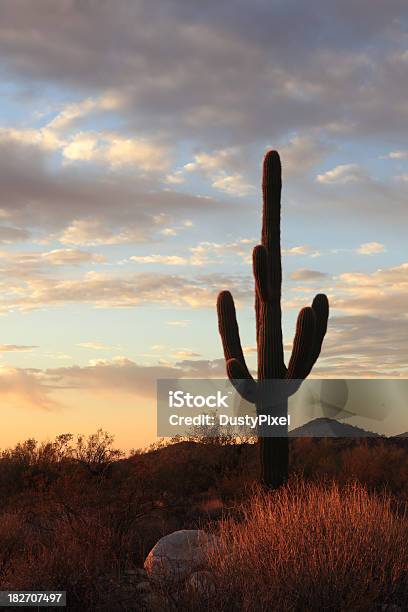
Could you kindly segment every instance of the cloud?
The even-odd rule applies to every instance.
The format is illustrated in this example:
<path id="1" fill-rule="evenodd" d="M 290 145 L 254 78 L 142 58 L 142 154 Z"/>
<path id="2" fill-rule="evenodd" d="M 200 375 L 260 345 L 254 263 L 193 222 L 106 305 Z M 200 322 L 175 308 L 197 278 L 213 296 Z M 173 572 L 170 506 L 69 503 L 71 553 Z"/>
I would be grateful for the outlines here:
<path id="1" fill-rule="evenodd" d="M 99 359 L 86 366 L 81 367 L 77 365 L 58 368 L 51 368 L 40 371 L 42 383 L 55 390 L 64 388 L 89 390 L 100 394 L 109 391 L 116 393 L 129 393 L 143 397 L 155 397 L 157 380 L 163 378 L 192 378 L 225 377 L 225 365 L 223 359 L 215 360 L 198 360 L 184 359 L 174 364 L 161 364 L 147 365 L 139 364 L 123 356 L 118 356 L 111 360 Z"/>
<path id="2" fill-rule="evenodd" d="M 65 101 L 52 109 L 54 117 L 38 128 L 7 128 L 4 137 L 18 149 L 14 166 L 22 179 L 15 207 L 7 203 L 17 195 L 4 193 L 5 209 L 15 223 L 28 231 L 60 223 L 64 242 L 72 233 L 75 244 L 112 244 L 150 240 L 158 234 L 151 218 L 164 211 L 171 214 L 174 225 L 187 198 L 195 216 L 206 212 L 196 196 L 171 191 L 194 177 L 191 172 L 202 174 L 213 188 L 234 197 L 252 197 L 258 187 L 259 158 L 267 143 L 281 146 L 284 174 L 292 177 L 300 192 L 290 191 L 290 203 L 309 213 L 330 209 L 330 214 L 352 210 L 355 216 L 369 209 L 373 220 L 379 211 L 386 220 L 391 200 L 395 216 L 405 213 L 404 184 L 388 185 L 351 172 L 345 175 L 318 173 L 324 183 L 306 184 L 302 178 L 331 151 L 341 148 L 344 139 L 361 142 L 378 134 L 389 141 L 399 140 L 406 121 L 403 39 L 399 17 L 404 13 L 398 1 L 386 14 L 376 5 L 373 17 L 350 21 L 350 16 L 323 3 L 310 12 L 291 6 L 246 5 L 241 3 L 233 19 L 211 1 L 203 12 L 174 0 L 170 12 L 160 0 L 156 8 L 144 0 L 136 6 L 125 0 L 118 12 L 107 6 L 98 10 L 73 4 L 61 11 L 46 0 L 39 0 L 37 12 L 7 1 L 0 36 L 0 51 L 6 72 L 17 88 L 22 85 L 31 109 L 35 98 L 42 107 L 56 89 Z M 80 243 L 71 226 L 96 220 L 101 233 Z M 315 189 L 328 181 L 357 188 L 347 199 L 340 189 L 327 204 L 327 191 Z M 288 44 L 277 23 L 289 24 L 297 34 L 296 46 Z M 320 33 L 329 20 L 335 31 L 328 44 L 322 44 Z M 95 23 L 101 35 L 121 45 L 102 45 L 95 33 Z M 381 56 L 376 55 L 374 41 L 383 47 Z M 4 154 L 5 175 L 11 170 Z M 368 189 L 363 200 L 358 185 Z M 267 32 L 264 23 L 277 24 Z M 150 38 L 161 42 L 152 49 Z M 108 200 L 115 203 L 115 211 L 109 209 Z M 62 158 L 65 168 L 56 167 Z M 24 92 L 19 101 L 24 107 Z"/>
<path id="3" fill-rule="evenodd" d="M 29 239 L 30 234 L 27 230 L 19 228 L 7 226 L 0 226 L 0 243 L 8 244 L 21 241 L 25 241 Z"/>
<path id="4" fill-rule="evenodd" d="M 238 174 L 232 175 L 220 175 L 212 182 L 212 186 L 216 189 L 220 190 L 232 195 L 244 196 L 251 192 L 254 188 L 252 185 L 245 181 L 245 180 L 242 176 Z"/>
<path id="5" fill-rule="evenodd" d="M 148 304 L 159 304 L 180 308 L 214 308 L 218 291 L 230 288 L 234 293 L 238 303 L 252 295 L 251 286 L 247 277 L 216 274 L 204 274 L 194 277 L 153 273 L 128 274 L 116 275 L 92 271 L 78 278 L 61 278 L 43 275 L 27 274 L 23 272 L 21 276 L 16 276 L 12 283 L 9 278 L 0 300 L 0 312 L 8 312 L 13 310 L 26 311 L 51 306 L 63 305 L 75 303 L 92 305 L 99 308 L 125 308 Z"/>
<path id="6" fill-rule="evenodd" d="M 189 359 L 184 359 L 180 362 L 176 362 L 175 367 L 180 368 L 183 372 L 184 377 L 191 378 L 226 378 L 225 363 L 224 358 L 212 360 L 200 359 L 202 360 L 197 359 L 193 360 Z"/>
<path id="7" fill-rule="evenodd" d="M 46 262 L 55 265 L 78 265 L 82 263 L 101 263 L 106 261 L 105 256 L 95 253 L 87 252 L 76 249 L 55 249 L 47 252 L 41 253 L 40 258 Z"/>
<path id="8" fill-rule="evenodd" d="M 176 236 L 177 234 L 177 230 L 174 228 L 165 228 L 162 230 L 160 230 L 160 233 L 166 236 Z"/>
<path id="9" fill-rule="evenodd" d="M 307 245 L 300 245 L 298 246 L 292 247 L 284 249 L 282 249 L 282 254 L 291 256 L 292 255 L 306 255 L 310 256 L 314 258 L 320 256 L 320 252 L 317 250 L 312 249 Z"/>
<path id="10" fill-rule="evenodd" d="M 145 138 L 126 137 L 113 131 L 88 131 L 70 132 L 69 130 L 78 118 L 83 118 L 93 111 L 98 110 L 110 111 L 120 108 L 119 96 L 103 95 L 98 99 L 88 98 L 78 103 L 68 104 L 51 121 L 39 128 L 0 128 L 0 140 L 16 142 L 21 145 L 36 146 L 45 151 L 60 151 L 65 162 L 95 162 L 108 164 L 113 169 L 124 166 L 132 166 L 132 169 L 147 172 L 158 172 L 168 170 L 170 161 L 168 148 L 161 144 L 149 141 Z"/>
<path id="11" fill-rule="evenodd" d="M 180 350 L 173 351 L 171 354 L 174 358 L 183 360 L 185 359 L 187 360 L 192 358 L 196 358 L 202 356 L 198 353 L 189 349 L 178 349 Z"/>
<path id="12" fill-rule="evenodd" d="M 194 161 L 187 164 L 183 167 L 185 172 L 193 172 L 200 171 L 215 175 L 220 172 L 230 170 L 244 169 L 242 154 L 239 149 L 235 147 L 231 147 L 231 148 L 216 150 L 210 153 L 204 152 L 197 153 L 194 157 Z"/>
<path id="13" fill-rule="evenodd" d="M 383 158 L 381 159 L 387 159 L 385 158 L 394 159 L 408 159 L 408 151 L 404 150 L 400 150 L 398 151 L 392 151 L 386 155 L 381 157 Z"/>
<path id="14" fill-rule="evenodd" d="M 380 269 L 370 273 L 357 272 L 341 273 L 328 288 L 330 311 L 328 333 L 323 345 L 323 350 L 314 372 L 315 376 L 338 377 L 408 377 L 408 365 L 406 348 L 408 339 L 407 313 L 408 309 L 408 264 L 404 263 L 398 266 Z M 284 305 L 297 309 L 310 299 L 310 292 L 303 287 L 299 287 L 301 296 Z"/>
<path id="15" fill-rule="evenodd" d="M 358 315 L 370 315 L 405 319 L 408 311 L 408 263 L 404 263 L 398 266 L 377 270 L 371 274 L 354 272 L 340 274 L 335 286 L 335 297 L 332 307 L 345 313 L 350 313 Z"/>
<path id="16" fill-rule="evenodd" d="M 115 133 L 99 133 L 79 132 L 72 137 L 62 149 L 62 155 L 68 162 L 83 161 L 105 162 L 113 168 L 124 166 L 131 166 L 141 171 L 150 172 L 166 171 L 169 167 L 169 160 L 167 148 L 161 145 L 152 143 L 142 139 L 127 138 Z"/>
<path id="17" fill-rule="evenodd" d="M 45 380 L 56 389 L 67 387 L 74 389 L 92 390 L 101 393 L 111 391 L 136 394 L 142 396 L 151 395 L 158 378 L 175 377 L 181 374 L 180 370 L 166 366 L 145 366 L 139 365 L 125 357 L 117 357 L 110 361 L 100 359 L 87 366 L 81 367 L 76 365 L 71 367 L 51 368 L 44 371 L 43 375 Z"/>
<path id="18" fill-rule="evenodd" d="M 38 251 L 26 251 L 18 252 L 0 251 L 0 274 L 11 277 L 34 277 L 45 269 L 52 267 L 77 266 L 84 264 L 97 263 L 103 263 L 107 260 L 100 254 L 84 251 L 77 249 L 56 249 L 44 252 Z"/>
<path id="19" fill-rule="evenodd" d="M 0 396 L 3 409 L 32 411 L 61 412 L 74 409 L 68 397 L 76 397 L 74 392 L 79 392 L 84 406 L 90 401 L 113 398 L 118 402 L 118 397 L 123 399 L 127 396 L 153 400 L 156 396 L 157 379 L 166 378 L 225 378 L 224 359 L 212 360 L 183 359 L 175 364 L 162 364 L 158 363 L 151 365 L 139 364 L 123 356 L 118 356 L 110 360 L 98 359 L 85 366 L 73 365 L 54 368 L 35 369 L 0 366 Z"/>
<path id="20" fill-rule="evenodd" d="M 247 181 L 241 172 L 236 171 L 245 169 L 242 152 L 237 147 L 233 148 L 216 150 L 210 153 L 204 152 L 197 153 L 194 157 L 194 161 L 185 164 L 183 168 L 170 176 L 170 182 L 183 182 L 188 173 L 197 172 L 204 174 L 210 181 L 213 188 L 223 191 L 231 195 L 243 196 L 248 194 L 254 190 L 254 186 Z"/>
<path id="21" fill-rule="evenodd" d="M 157 183 L 145 177 L 114 173 L 108 176 L 100 168 L 86 174 L 73 167 L 62 167 L 56 171 L 51 166 L 48 154 L 35 146 L 0 139 L 0 181 L 2 185 L 0 200 L 0 215 L 7 220 L 7 226 L 18 228 L 20 232 L 11 232 L 12 236 L 24 238 L 31 232 L 42 233 L 38 238 L 58 239 L 64 244 L 86 245 L 113 244 L 150 240 L 162 229 L 156 220 L 165 212 L 170 221 L 185 220 L 186 216 L 211 214 L 215 207 L 221 212 L 225 206 L 211 198 L 202 198 L 184 193 L 161 190 Z M 5 229 L 5 237 L 10 238 L 10 229 Z"/>
<path id="22" fill-rule="evenodd" d="M 292 182 L 290 186 L 291 194 L 291 200 L 288 212 L 293 220 L 308 222 L 317 215 L 321 226 L 327 227 L 327 231 L 333 231 L 334 227 L 342 227 L 345 231 L 351 221 L 358 223 L 363 222 L 365 227 L 371 227 L 376 233 L 392 226 L 394 233 L 399 231 L 407 218 L 406 200 L 408 193 L 406 187 L 408 183 L 395 181 L 395 177 L 371 176 L 367 171 L 362 169 L 360 173 L 342 171 L 328 177 L 323 172 L 321 181 L 316 180 L 312 183 Z"/>
<path id="23" fill-rule="evenodd" d="M 4 344 L 0 344 L 0 353 L 7 352 L 31 352 L 36 349 L 40 347 L 37 346 L 31 345 L 26 345 Z"/>
<path id="24" fill-rule="evenodd" d="M 332 316 L 329 322 L 328 333 L 324 342 L 322 354 L 314 370 L 316 374 L 331 377 L 383 377 L 388 376 L 395 377 L 408 377 L 408 366 L 406 348 L 408 341 L 408 327 L 403 317 L 391 318 L 382 315 L 379 311 L 378 315 L 356 315 Z"/>
<path id="25" fill-rule="evenodd" d="M 252 250 L 256 243 L 254 239 L 245 238 L 229 243 L 219 243 L 203 241 L 196 246 L 190 248 L 192 255 L 189 262 L 193 265 L 202 265 L 212 263 L 219 262 L 227 256 L 236 256 L 240 258 L 245 262 L 250 261 L 252 256 Z"/>
<path id="26" fill-rule="evenodd" d="M 140 263 L 149 263 L 167 265 L 185 265 L 189 263 L 188 259 L 178 256 L 170 256 L 154 254 L 153 255 L 143 256 L 131 256 L 128 260 Z"/>
<path id="27" fill-rule="evenodd" d="M 46 127 L 37 129 L 29 128 L 24 129 L 10 128 L 0 128 L 0 141 L 5 142 L 9 141 L 18 145 L 30 147 L 37 147 L 44 151 L 54 151 L 63 146 L 64 141 L 60 140 L 59 136 L 51 130 Z"/>
<path id="28" fill-rule="evenodd" d="M 375 287 L 380 288 L 385 286 L 392 287 L 396 287 L 405 286 L 408 282 L 408 263 L 402 263 L 401 265 L 383 269 L 379 269 L 374 272 L 369 274 L 356 272 L 348 273 L 343 273 L 339 276 L 340 280 L 345 282 L 348 285 L 357 285 L 360 287 Z"/>
<path id="29" fill-rule="evenodd" d="M 155 254 L 142 256 L 131 256 L 128 260 L 146 264 L 178 265 L 201 266 L 213 264 L 218 264 L 229 256 L 238 257 L 246 263 L 250 262 L 252 255 L 252 249 L 256 242 L 254 239 L 241 239 L 234 242 L 228 243 L 217 243 L 204 241 L 193 247 L 189 247 L 190 256 L 166 255 Z"/>
<path id="30" fill-rule="evenodd" d="M 111 229 L 101 220 L 86 218 L 88 219 L 74 219 L 60 234 L 56 236 L 62 244 L 71 244 L 83 246 L 90 246 L 120 244 L 136 242 L 143 242 L 146 236 L 145 231 L 140 227 L 122 228 L 118 233 Z"/>
<path id="31" fill-rule="evenodd" d="M 186 182 L 186 178 L 182 170 L 178 170 L 171 174 L 167 174 L 164 181 L 170 184 L 182 184 Z"/>
<path id="32" fill-rule="evenodd" d="M 192 265 L 202 265 L 212 263 L 217 263 L 229 256 L 238 257 L 246 264 L 252 263 L 252 253 L 254 246 L 260 241 L 253 238 L 243 238 L 229 243 L 201 242 L 196 246 L 190 248 L 192 255 L 188 262 Z M 282 254 L 286 256 L 304 256 L 317 257 L 320 253 L 307 245 L 300 245 L 282 249 Z"/>
<path id="33" fill-rule="evenodd" d="M 77 133 L 62 149 L 62 154 L 65 159 L 69 161 L 89 161 L 98 159 L 98 152 L 100 156 L 100 151 L 97 150 L 98 140 L 98 136 L 91 133 Z"/>
<path id="34" fill-rule="evenodd" d="M 106 93 L 96 98 L 89 97 L 79 102 L 66 104 L 60 111 L 47 125 L 48 130 L 60 131 L 72 127 L 72 124 L 92 113 L 96 111 L 109 111 L 116 110 L 123 105 L 123 101 L 118 93 L 110 92 L 112 93 Z"/>
<path id="35" fill-rule="evenodd" d="M 185 327 L 189 325 L 190 321 L 188 320 L 174 320 L 172 321 L 167 321 L 167 325 L 173 326 L 176 327 Z"/>
<path id="36" fill-rule="evenodd" d="M 61 408 L 61 404 L 57 400 L 52 397 L 51 389 L 44 383 L 41 371 L 37 370 L 29 370 L 14 368 L 7 366 L 0 366 L 0 394 L 3 408 L 7 407 L 10 409 L 22 408 L 30 410 L 53 410 Z"/>
<path id="37" fill-rule="evenodd" d="M 79 347 L 87 349 L 96 350 L 111 350 L 117 348 L 117 347 L 112 346 L 97 342 L 83 342 L 78 344 Z"/>
<path id="38" fill-rule="evenodd" d="M 299 269 L 289 274 L 289 278 L 292 280 L 301 281 L 311 281 L 320 280 L 328 277 L 329 275 L 325 273 L 315 270 L 305 269 Z"/>
<path id="39" fill-rule="evenodd" d="M 214 264 L 218 264 L 225 261 L 228 257 L 239 258 L 246 264 L 251 264 L 253 247 L 259 242 L 256 239 L 244 238 L 229 243 L 201 242 L 197 245 L 189 248 L 191 255 L 187 257 L 176 255 L 164 255 L 156 254 L 140 256 L 130 256 L 129 260 L 139 263 L 148 264 L 201 266 Z M 306 245 L 301 245 L 282 250 L 283 255 L 293 256 L 306 255 L 315 258 L 321 254 L 317 251 L 312 249 Z"/>
<path id="40" fill-rule="evenodd" d="M 250 4 L 238 0 L 233 16 L 225 3 L 208 1 L 204 10 L 177 0 L 160 0 L 153 5 L 146 0 L 136 3 L 126 0 L 118 6 L 107 3 L 103 7 L 76 3 L 60 6 L 49 0 L 40 0 L 31 7 L 21 0 L 4 0 L 2 7 L 2 28 L 0 32 L 0 51 L 7 74 L 19 77 L 26 85 L 48 82 L 65 89 L 69 87 L 87 92 L 96 99 L 107 91 L 120 92 L 122 110 L 131 125 L 144 125 L 147 130 L 161 129 L 189 137 L 193 134 L 212 143 L 262 139 L 266 129 L 274 140 L 291 130 L 298 132 L 305 127 L 353 125 L 356 134 L 400 134 L 406 118 L 406 108 L 400 101 L 406 99 L 404 27 L 404 0 L 395 0 L 385 9 L 378 2 L 374 6 L 366 0 L 347 1 L 341 6 L 320 2 L 311 8 L 288 2 L 277 6 L 262 2 Z M 321 39 L 330 23 L 330 38 Z M 290 29 L 294 35 L 289 42 L 284 33 Z M 72 115 L 83 111 L 74 107 Z"/>
<path id="41" fill-rule="evenodd" d="M 365 243 L 361 245 L 356 250 L 357 253 L 364 255 L 372 255 L 385 252 L 386 250 L 385 246 L 383 244 L 376 242 L 368 242 L 370 243 Z"/>
<path id="42" fill-rule="evenodd" d="M 323 161 L 327 154 L 332 151 L 333 146 L 315 139 L 309 136 L 304 135 L 293 137 L 288 143 L 280 146 L 279 151 L 281 156 L 283 176 L 293 176 L 305 174 Z"/>
<path id="43" fill-rule="evenodd" d="M 358 164 L 345 164 L 343 165 L 339 165 L 323 174 L 317 175 L 316 180 L 318 183 L 325 184 L 339 184 L 343 185 L 349 183 L 357 182 L 363 180 L 366 176 L 365 172 Z"/>

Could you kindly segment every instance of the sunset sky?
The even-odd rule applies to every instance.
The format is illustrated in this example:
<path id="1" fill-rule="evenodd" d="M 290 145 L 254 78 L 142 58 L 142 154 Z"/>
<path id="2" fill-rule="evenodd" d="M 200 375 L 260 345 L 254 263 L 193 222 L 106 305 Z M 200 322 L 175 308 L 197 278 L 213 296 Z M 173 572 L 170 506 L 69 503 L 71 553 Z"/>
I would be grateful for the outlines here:
<path id="1" fill-rule="evenodd" d="M 218 291 L 230 288 L 238 302 L 241 334 L 249 365 L 256 367 L 251 250 L 260 237 L 260 178 L 262 157 L 269 147 L 280 150 L 284 184 L 282 211 L 284 340 L 289 351 L 297 313 L 318 292 L 327 292 L 331 306 L 330 328 L 314 375 L 329 377 L 408 377 L 408 260 L 407 237 L 408 153 L 408 41 L 406 0 L 321 0 L 317 2 L 242 0 L 195 2 L 176 0 L 105 1 L 3 0 L 0 5 L 0 284 L 0 340 L 1 448 L 31 436 L 44 440 L 62 432 L 88 433 L 102 427 L 112 432 L 121 448 L 141 447 L 155 440 L 155 385 L 157 378 L 224 376 L 224 367 L 214 305 Z M 400 433 L 395 422 L 388 433 Z"/>

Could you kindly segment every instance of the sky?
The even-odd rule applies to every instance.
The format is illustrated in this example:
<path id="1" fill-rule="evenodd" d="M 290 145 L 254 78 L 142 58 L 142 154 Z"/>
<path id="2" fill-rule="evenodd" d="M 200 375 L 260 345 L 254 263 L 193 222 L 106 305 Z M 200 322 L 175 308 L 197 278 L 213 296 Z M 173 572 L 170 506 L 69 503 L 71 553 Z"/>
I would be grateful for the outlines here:
<path id="1" fill-rule="evenodd" d="M 215 309 L 217 292 L 230 288 L 236 300 L 242 340 L 249 365 L 256 368 L 251 253 L 261 234 L 261 161 L 268 148 L 277 148 L 282 160 L 283 333 L 289 355 L 297 313 L 318 292 L 328 293 L 331 309 L 328 333 L 314 375 L 318 377 L 407 378 L 408 249 L 406 240 L 408 180 L 408 41 L 406 1 L 392 0 L 242 1 L 123 0 L 119 2 L 80 0 L 2 0 L 0 8 L 0 394 L 2 417 L 0 448 L 32 436 L 42 441 L 63 432 L 90 433 L 101 427 L 115 435 L 117 445 L 126 449 L 144 446 L 155 440 L 155 391 L 157 378 L 225 376 Z M 386 433 L 399 433 L 400 423 L 392 423 Z"/>

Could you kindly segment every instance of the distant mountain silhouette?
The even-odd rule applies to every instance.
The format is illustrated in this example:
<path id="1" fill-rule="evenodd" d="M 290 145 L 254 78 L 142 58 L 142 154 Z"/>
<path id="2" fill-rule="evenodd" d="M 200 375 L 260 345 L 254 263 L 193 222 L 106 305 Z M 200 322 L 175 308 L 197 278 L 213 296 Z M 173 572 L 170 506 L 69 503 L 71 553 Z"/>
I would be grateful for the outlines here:
<path id="1" fill-rule="evenodd" d="M 344 423 L 338 421 L 330 418 L 321 417 L 310 421 L 307 423 L 289 432 L 290 437 L 340 437 L 338 438 L 351 437 L 355 438 L 362 437 L 374 437 L 379 438 L 384 437 L 376 433 L 367 431 L 359 427 Z"/>

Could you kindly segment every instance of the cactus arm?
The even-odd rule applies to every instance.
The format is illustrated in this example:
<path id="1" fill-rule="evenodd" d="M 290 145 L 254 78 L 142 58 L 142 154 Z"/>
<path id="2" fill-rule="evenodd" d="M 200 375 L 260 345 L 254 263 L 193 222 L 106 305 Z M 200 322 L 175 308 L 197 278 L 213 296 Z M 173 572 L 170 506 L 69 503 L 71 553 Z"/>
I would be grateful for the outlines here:
<path id="1" fill-rule="evenodd" d="M 312 304 L 312 308 L 315 312 L 316 322 L 315 334 L 314 339 L 311 357 L 311 368 L 312 368 L 318 357 L 321 351 L 322 344 L 327 330 L 328 319 L 329 315 L 329 304 L 327 296 L 324 294 L 317 294 L 314 299 Z"/>
<path id="2" fill-rule="evenodd" d="M 327 296 L 323 294 L 317 294 L 313 301 L 312 307 L 308 307 L 301 310 L 298 317 L 296 333 L 293 345 L 292 355 L 288 367 L 287 378 L 296 379 L 303 379 L 307 377 L 316 361 L 320 353 L 323 340 L 327 330 L 327 325 L 329 312 L 329 308 Z"/>
<path id="3" fill-rule="evenodd" d="M 310 307 L 306 307 L 301 310 L 298 316 L 295 335 L 291 357 L 289 363 L 286 377 L 292 379 L 302 379 L 306 377 L 310 370 L 311 357 L 311 353 L 316 333 L 316 316 L 314 310 Z"/>
<path id="4" fill-rule="evenodd" d="M 228 377 L 232 384 L 241 396 L 247 401 L 251 403 L 256 403 L 258 395 L 258 386 L 256 382 L 253 378 L 245 364 L 243 364 L 237 359 L 233 358 L 226 361 L 226 369 Z"/>
<path id="5" fill-rule="evenodd" d="M 227 369 L 227 373 L 230 379 L 249 379 L 253 380 L 245 361 L 240 340 L 239 331 L 233 297 L 229 291 L 224 291 L 219 294 L 217 302 L 217 309 L 219 329 L 222 341 Z"/>
<path id="6" fill-rule="evenodd" d="M 255 288 L 257 296 L 261 302 L 265 302 L 269 300 L 270 295 L 268 277 L 268 253 L 266 248 L 262 245 L 257 245 L 253 251 L 253 271 L 255 282 Z"/>

